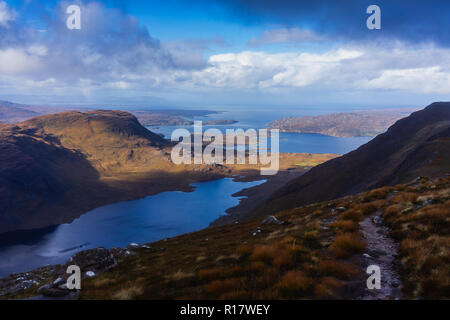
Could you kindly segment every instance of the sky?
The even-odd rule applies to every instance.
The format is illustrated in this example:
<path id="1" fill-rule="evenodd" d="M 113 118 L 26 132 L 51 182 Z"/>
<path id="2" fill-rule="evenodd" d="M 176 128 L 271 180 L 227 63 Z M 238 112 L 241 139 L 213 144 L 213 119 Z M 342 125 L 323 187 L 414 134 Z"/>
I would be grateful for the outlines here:
<path id="1" fill-rule="evenodd" d="M 435 101 L 450 100 L 450 1 L 438 0 L 347 0 L 343 1 L 329 0 L 222 0 L 108 1 L 0 0 L 0 99 L 32 104 L 91 104 L 154 107 L 199 107 L 222 106 L 255 108 L 285 106 L 329 106 L 335 108 L 352 106 L 369 107 L 420 107 Z M 369 30 L 366 25 L 368 6 L 376 4 L 381 9 L 381 30 Z M 81 8 L 81 30 L 67 29 L 67 7 L 74 4 Z"/>

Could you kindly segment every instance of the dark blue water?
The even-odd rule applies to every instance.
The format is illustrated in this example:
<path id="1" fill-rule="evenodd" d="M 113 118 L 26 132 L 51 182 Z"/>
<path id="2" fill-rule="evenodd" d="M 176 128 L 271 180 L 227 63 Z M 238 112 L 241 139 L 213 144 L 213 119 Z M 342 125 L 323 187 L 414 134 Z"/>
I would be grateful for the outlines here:
<path id="1" fill-rule="evenodd" d="M 137 200 L 118 203 L 101 207 L 86 213 L 71 223 L 44 230 L 17 234 L 1 238 L 0 249 L 0 276 L 5 276 L 11 273 L 27 271 L 48 264 L 64 263 L 71 255 L 78 251 L 101 246 L 108 248 L 126 246 L 132 243 L 142 244 L 202 229 L 208 226 L 210 222 L 225 214 L 225 210 L 238 204 L 240 199 L 231 195 L 239 191 L 263 183 L 263 181 L 251 182 L 235 182 L 227 178 L 218 180 L 192 184 L 197 188 L 192 192 L 187 193 L 174 191 L 162 193 Z"/>

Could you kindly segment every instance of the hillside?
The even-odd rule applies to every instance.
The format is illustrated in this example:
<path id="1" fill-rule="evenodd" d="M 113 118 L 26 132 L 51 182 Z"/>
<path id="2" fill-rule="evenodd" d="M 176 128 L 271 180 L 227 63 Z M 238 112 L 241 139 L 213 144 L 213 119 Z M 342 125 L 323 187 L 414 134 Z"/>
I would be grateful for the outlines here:
<path id="1" fill-rule="evenodd" d="M 343 198 L 274 213 L 278 219 L 257 219 L 242 223 L 212 228 L 144 245 L 133 244 L 124 249 L 114 248 L 110 250 L 100 248 L 78 253 L 64 266 L 49 266 L 30 272 L 12 275 L 0 281 L 0 299 L 37 297 L 44 298 L 89 299 L 307 299 L 409 299 L 450 298 L 450 275 L 448 267 L 450 232 L 449 220 L 450 192 L 450 176 L 444 176 L 436 179 L 423 178 L 408 184 L 382 188 Z M 74 263 L 81 266 L 82 272 L 95 271 L 95 278 L 84 277 L 81 292 L 70 293 L 61 285 L 66 277 L 65 268 Z M 382 284 L 383 290 L 374 292 L 366 290 L 366 267 L 372 263 L 383 267 Z M 389 251 L 381 245 L 388 244 L 393 244 Z"/>
<path id="2" fill-rule="evenodd" d="M 419 176 L 427 176 L 434 177 L 450 172 L 450 103 L 434 103 L 426 108 L 398 121 L 385 133 L 378 136 L 366 144 L 354 151 L 313 168 L 306 174 L 299 178 L 295 179 L 273 194 L 270 199 L 254 212 L 254 215 L 262 215 L 311 203 L 333 199 L 383 186 L 406 183 Z"/>
<path id="3" fill-rule="evenodd" d="M 0 232 L 24 228 L 31 228 L 57 224 L 69 221 L 84 212 L 108 201 L 112 195 L 119 196 L 120 188 L 126 194 L 127 184 L 120 186 L 108 182 L 105 178 L 116 178 L 122 172 L 151 171 L 150 162 L 155 159 L 162 159 L 163 153 L 160 149 L 168 144 L 165 140 L 142 127 L 132 115 L 121 112 L 98 111 L 85 113 L 73 112 L 42 116 L 16 125 L 0 125 L 0 187 L 3 195 L 0 199 Z"/>
<path id="4" fill-rule="evenodd" d="M 210 178 L 218 172 L 183 172 L 184 168 L 174 166 L 170 160 L 170 144 L 160 136 L 151 132 L 140 125 L 136 118 L 127 112 L 115 111 L 93 111 L 85 113 L 69 112 L 42 116 L 14 125 L 0 125 L 0 185 L 2 197 L 0 199 L 0 233 L 20 229 L 38 228 L 57 224 L 70 222 L 81 214 L 102 205 L 117 201 L 133 199 L 168 190 L 191 190 L 190 182 Z"/>
<path id="5" fill-rule="evenodd" d="M 410 112 L 404 111 L 397 111 L 388 110 L 382 111 L 342 113 L 313 116 L 293 117 L 276 120 L 270 123 L 269 127 L 281 130 L 285 132 L 314 133 L 338 137 L 372 137 L 384 132 L 398 120 L 409 115 Z"/>

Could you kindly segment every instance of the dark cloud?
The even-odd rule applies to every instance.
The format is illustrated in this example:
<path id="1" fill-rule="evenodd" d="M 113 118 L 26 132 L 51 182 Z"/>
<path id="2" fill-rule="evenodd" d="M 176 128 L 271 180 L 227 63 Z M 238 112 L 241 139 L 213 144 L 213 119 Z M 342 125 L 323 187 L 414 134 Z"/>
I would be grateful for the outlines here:
<path id="1" fill-rule="evenodd" d="M 280 24 L 290 27 L 299 27 L 314 30 L 321 33 L 331 35 L 337 39 L 355 40 L 381 38 L 396 39 L 413 42 L 420 42 L 433 41 L 441 45 L 450 46 L 450 1 L 442 0 L 342 0 L 220 0 L 224 6 L 228 6 L 233 14 L 237 15 L 247 23 L 273 23 Z M 382 31 L 369 31 L 366 27 L 366 20 L 368 16 L 366 12 L 367 7 L 373 4 L 380 6 L 382 14 Z"/>

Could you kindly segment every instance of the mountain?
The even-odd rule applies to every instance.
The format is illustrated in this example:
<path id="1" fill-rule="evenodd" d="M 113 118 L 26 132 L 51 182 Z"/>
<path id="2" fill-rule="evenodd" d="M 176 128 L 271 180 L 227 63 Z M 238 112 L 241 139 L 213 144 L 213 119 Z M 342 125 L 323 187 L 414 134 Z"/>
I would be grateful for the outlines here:
<path id="1" fill-rule="evenodd" d="M 435 177 L 450 172 L 450 102 L 440 102 L 432 104 L 424 109 L 396 122 L 386 133 L 381 134 L 356 150 L 336 159 L 331 160 L 311 169 L 308 173 L 292 181 L 273 194 L 268 201 L 255 211 L 252 215 L 262 215 L 311 203 L 333 199 L 383 186 L 405 183 L 419 176 Z"/>
<path id="2" fill-rule="evenodd" d="M 39 228 L 69 222 L 83 213 L 102 205 L 123 200 L 134 199 L 166 190 L 190 190 L 189 181 L 200 179 L 201 173 L 182 173 L 183 168 L 175 167 L 170 160 L 169 141 L 141 126 L 135 117 L 128 112 L 99 110 L 87 112 L 68 112 L 42 116 L 17 124 L 0 124 L 0 233 L 21 229 Z"/>
<path id="3" fill-rule="evenodd" d="M 19 104 L 13 103 L 6 101 L 0 101 L 0 123 L 14 123 L 22 121 L 34 117 L 39 116 L 40 114 L 31 110 L 28 110 L 26 105 Z"/>

